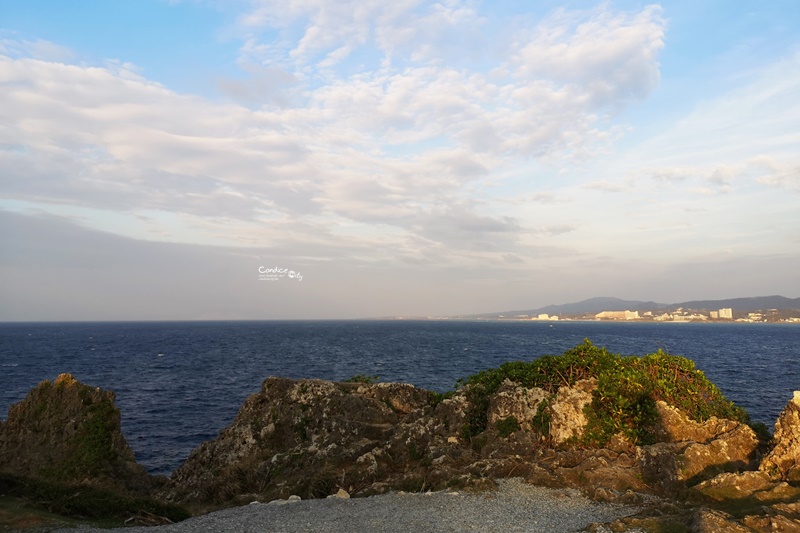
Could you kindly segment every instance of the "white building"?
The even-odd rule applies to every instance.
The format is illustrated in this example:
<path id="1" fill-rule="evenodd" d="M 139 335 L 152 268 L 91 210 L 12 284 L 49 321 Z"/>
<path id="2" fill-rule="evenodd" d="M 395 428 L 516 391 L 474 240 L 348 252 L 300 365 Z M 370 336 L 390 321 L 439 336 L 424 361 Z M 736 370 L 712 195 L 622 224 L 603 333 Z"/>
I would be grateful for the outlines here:
<path id="1" fill-rule="evenodd" d="M 604 311 L 597 314 L 594 316 L 598 319 L 627 320 L 632 320 L 640 318 L 638 311 L 632 311 L 627 310 L 623 311 Z"/>

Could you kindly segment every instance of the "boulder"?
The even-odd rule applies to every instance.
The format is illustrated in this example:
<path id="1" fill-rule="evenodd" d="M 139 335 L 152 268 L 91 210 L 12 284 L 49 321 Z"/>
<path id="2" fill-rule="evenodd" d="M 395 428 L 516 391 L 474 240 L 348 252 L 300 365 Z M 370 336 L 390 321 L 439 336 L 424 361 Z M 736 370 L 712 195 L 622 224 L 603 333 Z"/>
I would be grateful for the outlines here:
<path id="1" fill-rule="evenodd" d="M 740 424 L 736 421 L 712 417 L 703 422 L 698 422 L 687 417 L 685 413 L 661 400 L 655 402 L 658 415 L 658 421 L 654 430 L 654 436 L 657 442 L 683 442 L 690 441 L 700 443 L 705 443 L 725 433 L 732 431 Z"/>
<path id="2" fill-rule="evenodd" d="M 748 515 L 741 520 L 746 526 L 760 533 L 771 533 L 775 532 L 790 533 L 800 533 L 800 521 L 781 515 L 769 515 L 765 516 L 753 515 Z"/>
<path id="3" fill-rule="evenodd" d="M 692 533 L 752 533 L 752 530 L 740 524 L 730 515 L 721 511 L 706 509 L 700 509 L 694 513 L 691 529 Z"/>
<path id="4" fill-rule="evenodd" d="M 490 400 L 487 415 L 488 422 L 490 426 L 509 417 L 514 417 L 523 429 L 530 429 L 532 423 L 538 412 L 540 406 L 550 395 L 542 388 L 527 388 L 506 379 Z"/>
<path id="5" fill-rule="evenodd" d="M 641 459 L 643 472 L 648 479 L 666 489 L 672 489 L 687 485 L 693 485 L 713 477 L 723 472 L 735 472 L 754 467 L 753 463 L 759 443 L 756 433 L 747 425 L 741 422 L 713 417 L 703 422 L 698 422 L 690 419 L 678 409 L 660 401 L 655 404 L 660 417 L 655 430 L 656 439 L 664 441 L 653 445 L 642 447 Z"/>
<path id="6" fill-rule="evenodd" d="M 704 443 L 691 443 L 682 454 L 682 464 L 679 470 L 679 479 L 685 480 L 691 485 L 714 476 L 721 472 L 740 471 L 752 467 L 759 441 L 754 431 L 747 424 L 737 423 L 733 429 L 717 436 Z"/>
<path id="7" fill-rule="evenodd" d="M 767 491 L 773 487 L 774 483 L 766 473 L 755 471 L 749 471 L 740 473 L 724 473 L 702 482 L 694 487 L 695 490 L 718 501 L 723 500 L 743 499 L 752 497 L 757 493 Z"/>
<path id="8" fill-rule="evenodd" d="M 800 480 L 800 391 L 795 391 L 793 397 L 779 416 L 775 426 L 774 439 L 775 445 L 771 452 L 766 455 L 759 466 L 759 470 L 769 473 L 773 478 L 796 482 Z"/>
<path id="9" fill-rule="evenodd" d="M 12 475 L 65 483 L 88 483 L 140 494 L 146 493 L 155 482 L 135 460 L 134 454 L 123 437 L 120 428 L 120 413 L 116 406 L 114 393 L 80 383 L 71 374 L 61 374 L 53 381 L 43 381 L 20 402 L 10 406 L 6 422 L 0 422 L 0 472 Z"/>

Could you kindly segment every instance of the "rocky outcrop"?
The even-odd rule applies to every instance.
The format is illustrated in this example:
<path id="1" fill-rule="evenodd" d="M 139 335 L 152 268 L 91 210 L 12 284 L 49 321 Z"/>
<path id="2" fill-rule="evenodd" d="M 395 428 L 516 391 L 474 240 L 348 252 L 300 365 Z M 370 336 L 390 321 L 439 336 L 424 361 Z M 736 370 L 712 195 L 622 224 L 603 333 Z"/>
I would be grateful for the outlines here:
<path id="1" fill-rule="evenodd" d="M 436 426 L 422 414 L 433 412 L 433 393 L 404 384 L 367 384 L 269 378 L 263 384 L 260 392 L 248 397 L 233 423 L 214 440 L 202 444 L 172 476 L 168 497 L 181 501 L 202 501 L 221 502 L 242 494 L 253 493 L 285 498 L 294 493 L 306 497 L 322 497 L 334 493 L 340 488 L 353 492 L 390 478 L 399 469 L 412 469 L 414 464 L 427 457 L 430 462 L 439 457 L 428 457 L 427 452 L 434 441 L 446 449 L 449 445 L 447 439 L 458 434 L 458 415 L 446 405 L 439 405 L 443 415 Z"/>
<path id="2" fill-rule="evenodd" d="M 791 531 L 800 525 L 800 487 L 793 485 L 797 464 L 798 394 L 783 412 L 776 428 L 776 445 L 756 469 L 756 450 L 759 442 L 751 428 L 742 422 L 712 417 L 700 423 L 666 402 L 653 402 L 655 444 L 637 445 L 618 433 L 601 447 L 591 446 L 582 440 L 597 413 L 591 409 L 598 391 L 597 378 L 582 379 L 547 390 L 505 380 L 490 389 L 463 387 L 448 397 L 401 383 L 340 383 L 270 377 L 258 392 L 248 397 L 232 424 L 214 440 L 201 444 L 167 482 L 150 492 L 163 500 L 198 505 L 204 508 L 294 497 L 361 496 L 393 490 L 415 491 L 448 488 L 492 488 L 495 478 L 519 476 L 536 485 L 578 489 L 596 500 L 650 506 L 652 515 L 632 519 L 618 527 L 669 528 L 678 523 L 690 531 Z M 113 394 L 80 384 L 67 374 L 52 382 L 44 382 L 10 410 L 8 420 L 0 426 L 0 472 L 65 481 L 87 481 L 146 492 L 153 482 L 137 464 L 121 433 Z"/>
<path id="3" fill-rule="evenodd" d="M 775 445 L 772 451 L 764 457 L 759 467 L 761 471 L 768 472 L 773 478 L 796 482 L 800 481 L 800 391 L 795 391 L 792 399 L 780 415 L 775 426 L 774 439 Z"/>
<path id="4" fill-rule="evenodd" d="M 694 491 L 723 506 L 737 510 L 738 517 L 715 515 L 714 520 L 726 519 L 726 530 L 767 532 L 780 531 L 800 531 L 800 489 L 797 485 L 795 476 L 797 471 L 800 425 L 797 420 L 800 406 L 800 393 L 795 392 L 793 398 L 778 418 L 774 439 L 774 448 L 762 460 L 757 470 L 720 474 L 693 487 Z M 717 531 L 712 528 L 697 531 Z M 708 511 L 704 516 L 711 516 Z"/>
<path id="5" fill-rule="evenodd" d="M 641 448 L 642 470 L 647 479 L 667 490 L 687 485 L 691 486 L 723 472 L 741 471 L 755 466 L 754 462 L 759 441 L 754 431 L 747 425 L 740 422 L 713 417 L 702 423 L 690 419 L 674 407 L 660 401 L 655 404 L 659 414 L 655 436 L 663 442 Z"/>
<path id="6" fill-rule="evenodd" d="M 480 486 L 495 476 L 519 475 L 541 485 L 576 487 L 599 499 L 614 500 L 636 490 L 665 493 L 700 482 L 724 471 L 735 471 L 750 467 L 758 441 L 750 427 L 739 422 L 712 418 L 700 424 L 664 402 L 658 404 L 660 436 L 665 442 L 638 447 L 618 435 L 602 449 L 577 446 L 587 424 L 585 407 L 591 403 L 597 380 L 585 379 L 551 393 L 542 389 L 522 387 L 506 379 L 487 400 L 485 430 L 473 436 L 465 433 L 473 411 L 468 386 L 442 401 L 433 393 L 402 384 L 364 384 L 268 378 L 259 392 L 248 398 L 231 426 L 225 429 L 216 440 L 202 444 L 173 475 L 164 497 L 178 502 L 197 501 L 219 503 L 239 497 L 266 500 L 298 494 L 304 497 L 324 497 L 342 489 L 356 496 L 382 492 L 390 489 L 415 490 L 456 486 Z"/>
<path id="7" fill-rule="evenodd" d="M 120 414 L 115 405 L 115 393 L 82 384 L 69 374 L 61 374 L 53 382 L 44 381 L 29 393 L 23 401 L 10 407 L 6 422 L 0 422 L 0 472 L 12 475 L 68 483 L 90 483 L 140 494 L 148 492 L 153 487 L 153 480 L 142 466 L 138 465 L 120 430 Z"/>
<path id="8" fill-rule="evenodd" d="M 521 387 L 507 381 L 488 399 L 486 431 L 474 436 L 464 436 L 471 407 L 466 388 L 441 401 L 434 393 L 403 384 L 364 384 L 270 378 L 265 381 L 260 392 L 248 398 L 231 426 L 225 429 L 216 440 L 202 444 L 172 476 L 170 485 L 164 496 L 172 500 L 220 502 L 248 493 L 261 499 L 284 498 L 293 493 L 306 497 L 323 497 L 342 489 L 359 496 L 393 489 L 412 490 L 448 486 L 480 485 L 494 476 L 513 471 L 532 472 L 528 462 L 549 436 L 555 444 L 580 437 L 585 421 L 581 410 L 591 399 L 594 382 L 589 379 L 551 394 L 541 389 Z M 553 483 L 562 483 L 567 478 L 553 471 Z"/>

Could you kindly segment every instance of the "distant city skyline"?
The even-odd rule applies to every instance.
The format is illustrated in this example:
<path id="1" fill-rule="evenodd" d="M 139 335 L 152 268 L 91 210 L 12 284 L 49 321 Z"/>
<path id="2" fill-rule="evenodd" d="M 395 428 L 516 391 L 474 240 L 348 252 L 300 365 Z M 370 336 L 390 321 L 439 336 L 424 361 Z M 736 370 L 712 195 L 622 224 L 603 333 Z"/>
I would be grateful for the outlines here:
<path id="1" fill-rule="evenodd" d="M 141 0 L 63 2 L 59 0 L 9 0 L 0 13 L 0 320 L 132 320 L 299 319 L 461 315 L 575 302 L 600 295 L 667 302 L 772 295 L 800 298 L 800 2 L 793 0 L 753 3 L 663 1 L 410 2 L 395 4 L 373 0 L 245 1 Z"/>

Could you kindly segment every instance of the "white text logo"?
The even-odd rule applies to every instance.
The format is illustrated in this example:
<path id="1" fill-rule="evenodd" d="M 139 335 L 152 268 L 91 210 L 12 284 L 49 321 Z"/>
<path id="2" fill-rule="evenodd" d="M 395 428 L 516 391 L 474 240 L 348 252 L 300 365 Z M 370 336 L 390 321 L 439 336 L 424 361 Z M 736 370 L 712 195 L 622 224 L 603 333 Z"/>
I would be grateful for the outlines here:
<path id="1" fill-rule="evenodd" d="M 287 268 L 275 267 L 271 267 L 259 266 L 258 271 L 259 275 L 258 279 L 261 281 L 276 281 L 285 278 L 300 281 L 304 278 L 301 273 Z"/>

